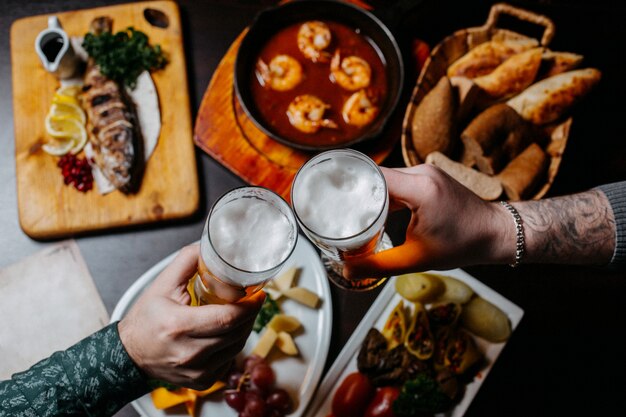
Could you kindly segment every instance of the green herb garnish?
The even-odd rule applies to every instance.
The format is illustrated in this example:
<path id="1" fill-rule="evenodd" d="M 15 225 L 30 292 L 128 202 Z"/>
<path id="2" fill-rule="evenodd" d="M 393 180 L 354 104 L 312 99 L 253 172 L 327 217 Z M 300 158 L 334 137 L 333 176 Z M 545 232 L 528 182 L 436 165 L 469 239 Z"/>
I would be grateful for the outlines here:
<path id="1" fill-rule="evenodd" d="M 253 326 L 253 330 L 258 333 L 267 325 L 274 315 L 280 313 L 280 308 L 275 300 L 271 299 L 270 295 L 267 295 L 261 308 L 261 309 L 256 318 Z"/>
<path id="2" fill-rule="evenodd" d="M 393 411 L 396 416 L 401 417 L 410 417 L 418 415 L 439 413 L 450 408 L 453 402 L 449 397 L 444 394 L 435 380 L 425 374 L 420 374 L 414 379 L 406 382 L 402 388 L 400 394 L 393 404 Z"/>
<path id="3" fill-rule="evenodd" d="M 83 46 L 87 52 L 95 61 L 103 74 L 107 77 L 131 88 L 135 87 L 137 78 L 142 71 L 146 70 L 151 71 L 163 68 L 166 64 L 167 60 L 159 45 L 151 46 L 148 42 L 147 34 L 130 27 L 114 34 L 107 32 L 97 35 L 90 33 L 86 34 L 83 42 Z"/>
<path id="4" fill-rule="evenodd" d="M 149 387 L 153 389 L 161 388 L 165 388 L 169 391 L 174 391 L 182 387 L 175 385 L 168 382 L 154 379 L 149 379 L 147 382 Z"/>

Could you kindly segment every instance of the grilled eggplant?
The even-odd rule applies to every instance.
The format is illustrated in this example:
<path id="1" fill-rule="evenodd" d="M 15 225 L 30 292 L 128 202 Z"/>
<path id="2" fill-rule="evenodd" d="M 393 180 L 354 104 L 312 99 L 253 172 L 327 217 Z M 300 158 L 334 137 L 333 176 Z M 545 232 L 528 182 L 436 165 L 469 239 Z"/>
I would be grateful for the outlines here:
<path id="1" fill-rule="evenodd" d="M 123 86 L 103 75 L 95 61 L 91 57 L 87 64 L 84 80 L 83 95 L 83 103 L 88 115 L 89 124 L 90 142 L 94 152 L 93 161 L 107 180 L 123 193 L 130 194 L 138 191 L 144 171 L 144 145 L 134 104 L 127 94 Z M 111 31 L 113 21 L 108 17 L 98 17 L 92 21 L 90 31 L 96 35 Z"/>

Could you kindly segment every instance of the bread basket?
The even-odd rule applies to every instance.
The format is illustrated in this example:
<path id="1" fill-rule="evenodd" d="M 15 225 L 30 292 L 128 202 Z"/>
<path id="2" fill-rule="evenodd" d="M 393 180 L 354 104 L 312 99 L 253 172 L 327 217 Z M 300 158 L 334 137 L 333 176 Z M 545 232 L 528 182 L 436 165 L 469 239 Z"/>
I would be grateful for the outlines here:
<path id="1" fill-rule="evenodd" d="M 418 105 L 425 96 L 446 73 L 448 67 L 452 63 L 479 44 L 492 40 L 519 39 L 530 37 L 507 29 L 499 28 L 498 23 L 499 17 L 504 14 L 511 16 L 524 21 L 544 27 L 541 39 L 537 39 L 541 46 L 547 47 L 554 36 L 555 26 L 548 17 L 501 3 L 492 6 L 486 22 L 483 26 L 460 30 L 445 38 L 434 47 L 419 76 L 404 117 L 401 138 L 402 155 L 406 166 L 413 166 L 424 162 L 418 156 L 412 140 L 411 125 L 415 111 Z M 535 194 L 529 198 L 534 199 L 539 199 L 547 193 L 557 174 L 566 145 L 572 120 L 568 119 L 548 127 L 546 131 L 549 139 L 545 149 L 550 158 L 546 182 L 538 187 Z"/>

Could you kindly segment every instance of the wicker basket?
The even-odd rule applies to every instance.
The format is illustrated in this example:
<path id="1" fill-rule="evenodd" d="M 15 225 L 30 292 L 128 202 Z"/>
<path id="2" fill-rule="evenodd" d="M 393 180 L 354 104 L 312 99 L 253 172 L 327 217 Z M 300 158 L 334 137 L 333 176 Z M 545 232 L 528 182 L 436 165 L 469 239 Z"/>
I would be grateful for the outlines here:
<path id="1" fill-rule="evenodd" d="M 411 124 L 416 108 L 424 97 L 446 73 L 449 65 L 479 44 L 492 40 L 517 39 L 528 39 L 529 37 L 513 31 L 497 27 L 498 19 L 501 14 L 507 14 L 521 20 L 545 27 L 542 37 L 539 41 L 541 45 L 547 47 L 554 35 L 555 28 L 553 22 L 545 16 L 536 14 L 504 3 L 500 3 L 492 6 L 487 20 L 484 26 L 460 30 L 447 37 L 435 47 L 421 72 L 414 90 L 403 120 L 401 142 L 403 158 L 406 166 L 412 166 L 422 163 L 413 145 L 411 129 Z M 557 173 L 567 141 L 572 120 L 570 118 L 560 123 L 546 128 L 550 139 L 545 149 L 550 157 L 547 180 L 536 192 L 532 199 L 539 199 L 547 193 Z"/>

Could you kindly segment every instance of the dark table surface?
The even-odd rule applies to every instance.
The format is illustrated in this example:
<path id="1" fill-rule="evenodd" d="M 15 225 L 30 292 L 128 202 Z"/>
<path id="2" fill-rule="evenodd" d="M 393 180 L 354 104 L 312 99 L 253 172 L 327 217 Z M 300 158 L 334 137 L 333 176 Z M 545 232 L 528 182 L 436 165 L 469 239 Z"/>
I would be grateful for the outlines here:
<path id="1" fill-rule="evenodd" d="M 556 266 L 523 266 L 514 270 L 507 267 L 474 267 L 467 271 L 524 309 L 524 317 L 468 411 L 466 416 L 554 416 L 623 415 L 625 409 L 626 375 L 626 316 L 622 304 L 626 299 L 626 274 L 595 268 Z M 540 0 L 513 3 L 550 16 L 556 24 L 557 32 L 552 44 L 553 49 L 582 53 L 587 65 L 602 69 L 603 79 L 598 89 L 575 109 L 573 129 L 560 171 L 548 196 L 581 191 L 603 183 L 626 179 L 625 93 L 626 55 L 626 7 L 620 1 Z M 80 237 L 77 241 L 109 313 L 133 281 L 162 258 L 199 237 L 208 206 L 220 195 L 233 187 L 242 185 L 242 181 L 198 149 L 198 171 L 200 176 L 202 206 L 197 215 L 185 221 Z M 30 239 L 20 230 L 17 213 L 13 132 L 9 30 L 11 22 L 24 16 L 112 4 L 120 1 L 86 0 L 31 1 L 4 0 L 0 5 L 0 178 L 0 267 L 4 267 L 51 244 Z M 183 21 L 191 106 L 195 114 L 213 72 L 229 45 L 260 9 L 273 3 L 269 1 L 190 1 L 179 1 Z M 409 53 L 410 40 L 417 36 L 432 45 L 459 28 L 483 25 L 492 2 L 430 0 L 417 5 L 398 22 L 394 32 L 405 54 Z M 334 314 L 331 346 L 326 367 L 330 365 L 376 296 L 378 291 L 364 294 L 349 294 L 332 288 Z M 388 228 L 394 243 L 402 243 L 406 215 L 391 216 Z M 382 165 L 403 166 L 400 152 L 397 148 Z M 411 89 L 416 79 L 415 74 L 408 70 L 406 88 Z M 135 411 L 128 405 L 117 416 L 136 416 Z M 398 109 L 399 121 L 406 105 L 406 99 Z"/>

